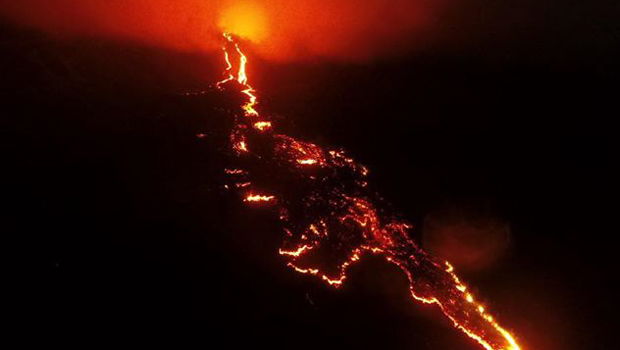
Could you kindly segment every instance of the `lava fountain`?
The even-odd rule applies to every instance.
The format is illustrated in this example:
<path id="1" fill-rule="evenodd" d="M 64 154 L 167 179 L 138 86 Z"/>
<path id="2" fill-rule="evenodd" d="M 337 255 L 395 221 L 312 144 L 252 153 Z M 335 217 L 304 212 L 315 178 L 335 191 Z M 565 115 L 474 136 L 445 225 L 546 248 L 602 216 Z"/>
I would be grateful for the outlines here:
<path id="1" fill-rule="evenodd" d="M 230 136 L 230 148 L 235 166 L 223 170 L 233 184 L 229 188 L 234 188 L 249 206 L 269 206 L 278 216 L 286 237 L 278 252 L 290 267 L 297 272 L 314 276 L 338 289 L 347 279 L 347 268 L 369 255 L 376 255 L 399 267 L 408 277 L 411 297 L 417 302 L 436 305 L 455 326 L 487 350 L 521 350 L 514 336 L 494 319 L 457 276 L 449 262 L 441 261 L 422 250 L 409 236 L 413 226 L 381 206 L 381 198 L 370 189 L 367 179 L 368 169 L 347 156 L 345 151 L 337 149 L 325 149 L 317 145 L 277 133 L 271 120 L 259 113 L 257 92 L 248 84 L 247 65 L 248 61 L 234 37 L 224 32 L 223 56 L 226 65 L 224 79 L 213 86 L 218 90 L 240 94 L 243 101 L 233 113 L 235 121 Z"/>

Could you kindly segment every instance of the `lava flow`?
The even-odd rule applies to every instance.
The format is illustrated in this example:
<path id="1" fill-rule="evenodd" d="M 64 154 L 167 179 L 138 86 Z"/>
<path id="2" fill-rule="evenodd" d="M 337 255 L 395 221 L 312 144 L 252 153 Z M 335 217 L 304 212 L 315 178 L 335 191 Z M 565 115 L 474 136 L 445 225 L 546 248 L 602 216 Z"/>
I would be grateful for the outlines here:
<path id="1" fill-rule="evenodd" d="M 448 262 L 440 261 L 422 250 L 410 237 L 411 225 L 379 206 L 381 199 L 369 189 L 367 180 L 368 170 L 350 158 L 341 150 L 327 150 L 317 145 L 274 132 L 272 121 L 259 114 L 257 92 L 249 85 L 246 69 L 247 59 L 232 36 L 225 33 L 223 51 L 226 64 L 225 79 L 214 85 L 218 90 L 239 93 L 242 101 L 237 112 L 232 112 L 235 122 L 229 138 L 235 166 L 223 170 L 233 183 L 229 188 L 238 190 L 244 201 L 253 206 L 267 206 L 278 213 L 286 237 L 278 252 L 296 272 L 315 276 L 337 288 L 345 282 L 347 268 L 369 254 L 374 254 L 399 267 L 409 278 L 411 297 L 425 304 L 436 304 L 455 326 L 487 350 L 520 350 L 513 335 L 499 325 L 459 279 Z M 232 56 L 238 57 L 238 67 L 233 64 Z"/>

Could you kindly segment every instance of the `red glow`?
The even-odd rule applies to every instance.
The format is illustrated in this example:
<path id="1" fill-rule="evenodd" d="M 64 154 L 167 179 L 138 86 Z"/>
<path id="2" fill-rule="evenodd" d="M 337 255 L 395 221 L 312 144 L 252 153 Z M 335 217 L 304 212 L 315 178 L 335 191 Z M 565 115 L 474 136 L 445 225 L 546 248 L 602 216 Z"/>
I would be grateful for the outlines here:
<path id="1" fill-rule="evenodd" d="M 407 44 L 395 47 L 393 43 L 420 43 L 417 39 L 431 24 L 434 15 L 447 2 L 397 1 L 387 4 L 381 0 L 294 1 L 280 0 L 179 0 L 175 1 L 158 0 L 105 1 L 99 0 L 21 0 L 17 1 L 0 1 L 0 15 L 21 24 L 38 28 L 62 37 L 74 36 L 119 38 L 125 41 L 137 41 L 150 46 L 155 45 L 177 50 L 214 52 L 219 48 L 219 35 L 223 30 L 255 43 L 257 53 L 265 58 L 280 60 L 304 60 L 318 57 L 342 60 L 363 60 L 412 48 Z"/>

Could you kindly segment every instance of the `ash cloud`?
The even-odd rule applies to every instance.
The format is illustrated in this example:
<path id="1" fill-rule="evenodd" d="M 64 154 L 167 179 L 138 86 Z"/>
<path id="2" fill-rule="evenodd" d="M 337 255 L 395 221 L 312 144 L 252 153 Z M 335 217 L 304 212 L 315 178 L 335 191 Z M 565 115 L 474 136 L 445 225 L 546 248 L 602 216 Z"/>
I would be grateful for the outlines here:
<path id="1" fill-rule="evenodd" d="M 287 1 L 283 0 L 262 1 L 146 0 L 112 1 L 98 0 L 0 0 L 0 16 L 14 23 L 42 30 L 59 38 L 92 37 L 104 37 L 136 42 L 178 50 L 208 52 L 218 49 L 221 42 L 220 32 L 223 26 L 233 26 L 228 30 L 237 31 L 254 43 L 256 52 L 265 58 L 277 60 L 306 60 L 320 58 L 352 61 L 361 61 L 393 54 L 419 45 L 438 10 L 442 7 L 443 2 L 430 2 L 403 0 L 388 1 L 380 0 L 340 0 Z"/>

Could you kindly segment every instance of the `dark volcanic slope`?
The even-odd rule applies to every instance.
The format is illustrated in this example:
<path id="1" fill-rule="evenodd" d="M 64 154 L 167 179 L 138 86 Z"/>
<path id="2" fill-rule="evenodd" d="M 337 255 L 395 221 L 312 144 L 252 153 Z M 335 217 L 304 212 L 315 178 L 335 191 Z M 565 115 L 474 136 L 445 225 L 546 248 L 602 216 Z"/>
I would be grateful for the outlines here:
<path id="1" fill-rule="evenodd" d="M 178 92 L 195 89 L 219 77 L 219 59 L 96 40 L 60 44 L 33 33 L 2 26 L 0 45 L 3 171 L 6 204 L 3 233 L 11 242 L 11 286 L 17 288 L 11 321 L 21 339 L 82 345 L 104 341 L 158 344 L 163 341 L 192 342 L 199 347 L 246 346 L 289 349 L 291 343 L 303 341 L 299 348 L 422 349 L 464 348 L 471 344 L 433 313 L 412 305 L 407 295 L 405 276 L 379 262 L 371 260 L 352 269 L 348 284 L 338 292 L 286 269 L 276 252 L 281 238 L 268 214 L 249 210 L 221 190 L 223 160 L 218 137 L 227 136 L 228 121 L 219 117 L 217 108 L 227 102 L 203 96 L 184 97 Z M 332 65 L 270 65 L 257 61 L 255 79 L 266 108 L 282 115 L 282 128 L 288 133 L 323 144 L 343 146 L 369 167 L 380 192 L 416 224 L 442 203 L 487 203 L 511 224 L 512 252 L 493 269 L 467 277 L 529 349 L 611 348 L 613 256 L 616 177 L 613 171 L 617 136 L 609 120 L 617 114 L 614 96 L 618 74 L 612 65 L 568 64 L 553 66 L 517 61 L 430 55 L 363 66 Z"/>

